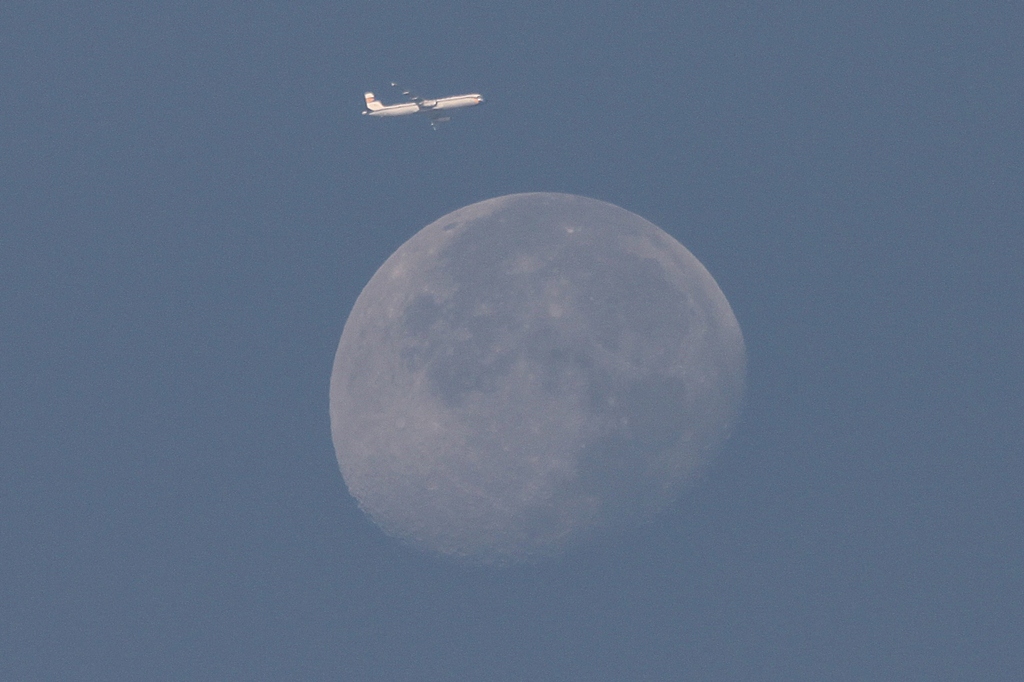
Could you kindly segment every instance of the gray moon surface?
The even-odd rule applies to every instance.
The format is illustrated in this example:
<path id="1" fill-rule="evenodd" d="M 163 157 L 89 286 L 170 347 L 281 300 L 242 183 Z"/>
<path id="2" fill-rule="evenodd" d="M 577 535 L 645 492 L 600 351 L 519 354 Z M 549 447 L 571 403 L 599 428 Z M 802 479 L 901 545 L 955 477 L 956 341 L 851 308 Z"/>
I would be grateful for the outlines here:
<path id="1" fill-rule="evenodd" d="M 425 550 L 486 563 L 534 560 L 559 553 L 579 543 L 626 530 L 652 518 L 698 478 L 725 438 L 739 411 L 745 380 L 745 351 L 740 327 L 723 293 L 703 265 L 677 241 L 644 218 L 608 203 L 564 193 L 513 194 L 472 204 L 430 223 L 400 247 L 376 272 L 358 298 L 345 325 L 336 354 L 330 388 L 331 433 L 345 483 L 362 508 L 385 531 Z"/>

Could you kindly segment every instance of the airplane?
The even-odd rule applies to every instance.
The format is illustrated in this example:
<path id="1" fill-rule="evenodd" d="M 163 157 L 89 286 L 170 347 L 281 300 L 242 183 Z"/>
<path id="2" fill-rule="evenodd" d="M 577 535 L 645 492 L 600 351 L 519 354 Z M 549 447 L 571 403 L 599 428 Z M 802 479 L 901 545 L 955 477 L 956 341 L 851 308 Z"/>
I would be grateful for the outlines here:
<path id="1" fill-rule="evenodd" d="M 431 125 L 436 131 L 440 124 L 451 120 L 450 110 L 474 106 L 484 103 L 484 98 L 477 93 L 434 99 L 425 99 L 414 94 L 407 90 L 403 90 L 402 94 L 408 98 L 408 102 L 391 105 L 385 105 L 376 99 L 372 91 L 364 94 L 365 106 L 364 115 L 387 117 L 409 115 L 419 113 L 424 113 L 430 117 Z M 400 87 L 395 83 L 390 83 L 394 87 Z"/>

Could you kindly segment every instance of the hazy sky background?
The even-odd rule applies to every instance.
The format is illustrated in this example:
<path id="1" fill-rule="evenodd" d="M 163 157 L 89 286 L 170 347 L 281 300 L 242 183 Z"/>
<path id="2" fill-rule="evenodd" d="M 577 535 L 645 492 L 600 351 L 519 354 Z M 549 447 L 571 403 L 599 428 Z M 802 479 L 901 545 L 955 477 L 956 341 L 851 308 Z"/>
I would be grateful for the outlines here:
<path id="1" fill-rule="evenodd" d="M 589 680 L 1008 680 L 1024 678 L 1024 13 L 1019 2 L 300 2 L 57 3 L 7 0 L 0 4 L 0 680 Z M 500 570 L 459 567 L 407 550 L 376 529 L 347 494 L 331 446 L 327 406 L 329 374 L 342 325 L 361 288 L 388 255 L 422 226 L 467 203 L 519 191 L 564 191 L 613 202 L 656 223 L 686 245 L 716 277 L 743 327 L 749 355 L 748 400 L 741 423 L 704 484 L 655 523 L 620 542 L 541 566 Z M 488 101 L 435 133 L 424 119 L 371 120 L 359 115 L 366 88 L 389 100 L 391 79 L 433 96 L 480 91 Z"/>

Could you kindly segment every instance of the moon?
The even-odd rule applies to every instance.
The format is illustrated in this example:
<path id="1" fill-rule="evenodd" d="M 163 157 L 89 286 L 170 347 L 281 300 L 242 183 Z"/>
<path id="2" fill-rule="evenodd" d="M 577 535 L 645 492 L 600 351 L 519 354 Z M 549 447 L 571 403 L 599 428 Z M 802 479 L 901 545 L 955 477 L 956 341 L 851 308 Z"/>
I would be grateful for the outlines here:
<path id="1" fill-rule="evenodd" d="M 606 202 L 567 194 L 531 193 L 504 196 L 465 206 L 424 227 L 388 258 L 361 292 L 344 327 L 331 375 L 330 412 L 333 441 L 344 482 L 361 507 L 384 531 L 424 550 L 483 563 L 533 561 L 649 521 L 699 478 L 737 417 L 744 389 L 746 359 L 741 330 L 725 296 L 703 265 L 679 242 L 642 217 Z"/>

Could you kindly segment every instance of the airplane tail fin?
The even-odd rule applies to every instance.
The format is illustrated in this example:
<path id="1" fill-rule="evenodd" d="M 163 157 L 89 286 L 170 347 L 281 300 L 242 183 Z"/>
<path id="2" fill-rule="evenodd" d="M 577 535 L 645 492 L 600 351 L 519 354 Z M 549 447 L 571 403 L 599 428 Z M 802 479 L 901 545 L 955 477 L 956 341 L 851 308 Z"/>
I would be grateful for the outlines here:
<path id="1" fill-rule="evenodd" d="M 366 108 L 369 111 L 377 111 L 383 109 L 384 105 L 377 100 L 372 92 L 366 92 L 364 96 Z"/>

